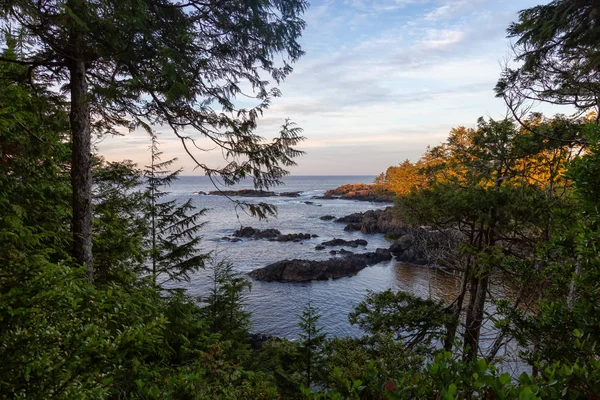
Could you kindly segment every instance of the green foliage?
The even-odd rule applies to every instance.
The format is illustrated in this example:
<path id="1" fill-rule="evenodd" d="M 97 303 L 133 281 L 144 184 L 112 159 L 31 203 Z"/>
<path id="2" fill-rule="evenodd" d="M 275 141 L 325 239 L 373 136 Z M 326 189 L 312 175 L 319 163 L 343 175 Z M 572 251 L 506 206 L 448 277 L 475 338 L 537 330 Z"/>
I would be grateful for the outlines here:
<path id="1" fill-rule="evenodd" d="M 349 315 L 350 322 L 359 326 L 365 331 L 373 335 L 390 335 L 397 341 L 401 341 L 405 347 L 411 349 L 417 346 L 435 346 L 437 341 L 446 333 L 445 327 L 455 319 L 454 315 L 448 311 L 444 305 L 438 301 L 420 298 L 405 292 L 399 291 L 395 293 L 390 290 L 378 293 L 369 293 L 364 301 L 356 306 L 354 311 Z"/>
<path id="2" fill-rule="evenodd" d="M 8 0 L 0 5 L 4 31 L 14 31 L 28 39 L 21 44 L 18 62 L 29 68 L 34 83 L 48 83 L 50 87 L 76 89 L 74 67 L 85 76 L 87 93 L 80 93 L 87 104 L 80 104 L 89 115 L 77 115 L 80 120 L 92 120 L 79 127 L 71 126 L 73 137 L 89 136 L 89 129 L 101 135 L 118 133 L 118 127 L 147 129 L 150 124 L 168 126 L 197 166 L 211 176 L 220 176 L 227 185 L 250 176 L 259 188 L 280 184 L 286 170 L 302 152 L 293 148 L 303 140 L 300 129 L 286 121 L 277 137 L 269 142 L 255 133 L 258 121 L 273 99 L 281 94 L 276 86 L 292 72 L 291 64 L 304 55 L 298 40 L 306 23 L 301 18 L 308 5 L 304 0 L 266 1 L 222 1 L 215 5 L 198 0 L 191 0 L 183 6 L 180 2 L 163 0 L 114 2 L 110 1 L 50 1 L 43 4 L 22 0 Z M 208 165 L 199 158 L 197 140 L 206 140 L 222 149 L 225 161 L 223 166 Z M 246 109 L 235 104 L 235 99 L 240 93 L 253 99 Z M 270 212 L 269 207 L 248 205 L 251 212 L 260 215 Z M 245 84 L 250 89 L 242 93 Z"/>
<path id="3" fill-rule="evenodd" d="M 496 87 L 497 94 L 508 100 L 509 106 L 517 106 L 525 100 L 539 100 L 557 104 L 572 105 L 585 112 L 592 107 L 598 110 L 598 95 L 600 91 L 600 84 L 598 80 L 598 61 L 597 56 L 599 49 L 597 38 L 600 32 L 598 5 L 591 1 L 567 0 L 555 0 L 546 4 L 533 7 L 520 11 L 518 21 L 511 24 L 508 29 L 508 36 L 515 39 L 515 59 L 520 62 L 517 69 L 506 68 Z"/>
<path id="4" fill-rule="evenodd" d="M 246 278 L 233 270 L 233 266 L 230 262 L 224 261 L 216 261 L 214 258 L 211 263 L 209 279 L 211 284 L 209 293 L 206 299 L 206 306 L 204 310 L 210 323 L 210 327 L 212 331 L 218 333 L 226 340 L 238 341 L 244 343 L 247 339 L 247 335 L 250 324 L 250 314 L 244 308 L 244 299 L 246 292 L 251 290 L 251 282 Z"/>
<path id="5" fill-rule="evenodd" d="M 320 315 L 316 309 L 308 302 L 302 314 L 298 316 L 299 320 L 299 327 L 301 327 L 299 352 L 304 366 L 305 386 L 309 387 L 320 378 L 323 361 L 323 349 L 326 338 L 326 334 L 322 332 L 323 328 L 318 326 Z"/>
<path id="6" fill-rule="evenodd" d="M 64 266 L 40 262 L 34 273 L 11 288 L 2 285 L 0 313 L 2 325 L 1 335 L 0 392 L 20 398 L 107 398 L 111 387 L 131 373 L 135 364 L 154 348 L 159 348 L 160 340 L 165 321 L 157 312 L 158 293 L 140 289 L 129 292 L 112 285 L 104 290 L 98 290 L 84 279 L 81 272 Z"/>
<path id="7" fill-rule="evenodd" d="M 140 273 L 146 260 L 147 254 L 144 248 L 144 239 L 147 232 L 147 222 L 143 214 L 145 199 L 138 187 L 142 184 L 141 173 L 131 161 L 117 162 L 109 162 L 99 159 L 94 168 L 94 200 L 93 248 L 95 260 L 95 280 L 98 285 L 110 282 L 133 282 Z"/>
<path id="8" fill-rule="evenodd" d="M 155 285 L 162 286 L 167 282 L 178 281 L 189 281 L 190 275 L 202 268 L 208 255 L 200 253 L 198 247 L 201 240 L 200 231 L 204 223 L 200 223 L 199 219 L 206 214 L 206 209 L 198 210 L 192 203 L 192 198 L 180 205 L 176 200 L 161 201 L 162 197 L 169 196 L 168 192 L 162 190 L 163 187 L 170 186 L 173 181 L 177 179 L 181 170 L 171 171 L 167 169 L 176 159 L 161 161 L 160 157 L 162 153 L 158 149 L 157 136 L 151 135 L 151 165 L 147 167 L 144 172 L 146 182 L 144 215 L 149 219 L 148 225 L 147 246 L 149 250 L 150 265 L 144 271 L 150 275 Z"/>

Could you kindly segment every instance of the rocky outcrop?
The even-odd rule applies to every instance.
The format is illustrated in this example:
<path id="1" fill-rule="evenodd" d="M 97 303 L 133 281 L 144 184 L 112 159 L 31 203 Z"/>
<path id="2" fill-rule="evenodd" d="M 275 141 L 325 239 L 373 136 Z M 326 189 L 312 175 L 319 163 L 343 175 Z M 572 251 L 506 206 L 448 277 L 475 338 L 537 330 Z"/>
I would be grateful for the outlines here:
<path id="1" fill-rule="evenodd" d="M 203 192 L 193 192 L 199 194 L 218 195 L 234 197 L 236 196 L 241 197 L 274 197 L 278 196 L 283 197 L 299 197 L 302 192 L 300 191 L 289 192 L 285 192 L 277 193 L 272 191 L 268 191 L 251 189 L 242 189 L 238 190 L 231 190 L 215 191 L 211 191 L 207 193 Z"/>
<path id="2" fill-rule="evenodd" d="M 297 259 L 291 260 L 283 260 L 255 270 L 249 273 L 252 278 L 263 281 L 294 282 L 303 282 L 315 280 L 321 280 L 334 279 L 356 275 L 359 271 L 367 267 L 392 258 L 388 249 L 378 249 L 374 252 L 361 254 L 349 254 L 342 258 L 333 258 L 324 261 L 302 260 Z"/>
<path id="3" fill-rule="evenodd" d="M 409 264 L 426 265 L 431 263 L 426 256 L 417 242 L 413 234 L 404 234 L 392 244 L 389 250 L 396 258 L 400 262 L 411 263 Z"/>
<path id="4" fill-rule="evenodd" d="M 280 231 L 276 229 L 267 229 L 263 230 L 257 229 L 250 227 L 243 227 L 235 232 L 234 232 L 233 236 L 238 237 L 250 238 L 257 239 L 273 239 L 281 235 Z"/>
<path id="5" fill-rule="evenodd" d="M 335 219 L 335 216 L 329 215 L 325 215 L 320 217 L 320 220 L 326 221 L 330 221 Z"/>
<path id="6" fill-rule="evenodd" d="M 347 246 L 355 248 L 359 246 L 360 244 L 361 246 L 365 246 L 369 243 L 365 240 L 363 239 L 358 239 L 349 241 L 342 239 L 337 239 L 337 238 L 332 240 L 321 243 L 322 246 Z"/>
<path id="7" fill-rule="evenodd" d="M 306 233 L 300 233 L 282 234 L 278 229 L 268 229 L 262 230 L 249 227 L 242 227 L 242 228 L 233 233 L 234 239 L 224 237 L 223 240 L 227 240 L 234 241 L 235 238 L 244 237 L 242 238 L 261 239 L 267 239 L 272 241 L 287 242 L 291 241 L 296 242 L 318 237 L 318 235 Z"/>
<path id="8" fill-rule="evenodd" d="M 294 192 L 285 192 L 279 193 L 279 196 L 284 197 L 299 197 L 302 192 L 301 191 L 298 191 Z"/>
<path id="9" fill-rule="evenodd" d="M 342 223 L 346 223 L 345 231 L 360 231 L 366 234 L 373 234 L 377 233 L 388 234 L 395 236 L 398 236 L 406 233 L 406 229 L 399 219 L 395 218 L 392 214 L 390 206 L 385 209 L 379 210 L 370 210 L 363 213 L 354 213 L 344 217 L 336 219 L 335 222 Z"/>
<path id="10" fill-rule="evenodd" d="M 315 234 L 301 233 L 294 233 L 290 234 L 286 234 L 277 236 L 274 240 L 277 241 L 282 242 L 286 242 L 290 241 L 297 242 L 303 240 L 307 240 L 309 239 L 318 237 L 319 236 Z"/>
<path id="11" fill-rule="evenodd" d="M 207 192 L 210 195 L 218 195 L 234 197 L 234 196 L 249 197 L 272 197 L 277 195 L 275 192 L 269 191 L 249 189 L 242 189 L 240 190 L 214 191 Z"/>
<path id="12" fill-rule="evenodd" d="M 393 202 L 394 193 L 377 187 L 371 184 L 346 184 L 335 189 L 327 191 L 323 196 L 314 197 L 321 199 L 343 199 L 363 201 L 382 202 Z"/>

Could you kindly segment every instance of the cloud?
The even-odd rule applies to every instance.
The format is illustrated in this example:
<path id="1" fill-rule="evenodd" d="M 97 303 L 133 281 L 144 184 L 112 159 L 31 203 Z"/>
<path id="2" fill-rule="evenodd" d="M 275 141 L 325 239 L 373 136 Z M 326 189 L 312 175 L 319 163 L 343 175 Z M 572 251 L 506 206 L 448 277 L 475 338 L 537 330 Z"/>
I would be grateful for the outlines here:
<path id="1" fill-rule="evenodd" d="M 492 90 L 500 71 L 499 63 L 506 54 L 505 28 L 520 9 L 533 5 L 535 0 L 508 0 L 504 2 L 484 0 L 316 0 L 306 13 L 307 29 L 300 42 L 308 53 L 294 67 L 294 71 L 281 86 L 283 97 L 275 99 L 259 123 L 257 133 L 268 138 L 274 137 L 286 118 L 290 118 L 303 128 L 308 140 L 300 146 L 308 152 L 293 171 L 297 173 L 342 173 L 375 174 L 406 158 L 418 159 L 428 144 L 435 145 L 445 138 L 451 127 L 461 125 L 474 125 L 478 116 L 489 115 L 502 118 L 505 104 L 495 98 Z M 127 137 L 104 141 L 98 147 L 115 156 L 147 158 L 147 146 L 144 135 L 137 132 Z M 167 129 L 159 128 L 166 157 L 178 156 L 190 174 L 192 165 L 181 149 L 181 145 Z M 221 153 L 216 150 L 201 154 L 203 162 L 223 165 Z"/>

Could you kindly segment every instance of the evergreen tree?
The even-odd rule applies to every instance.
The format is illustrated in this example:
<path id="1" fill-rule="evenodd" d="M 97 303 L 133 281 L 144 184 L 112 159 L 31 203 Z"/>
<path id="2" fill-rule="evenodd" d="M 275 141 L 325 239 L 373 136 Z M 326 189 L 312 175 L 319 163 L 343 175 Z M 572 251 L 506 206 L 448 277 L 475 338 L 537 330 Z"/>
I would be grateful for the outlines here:
<path id="1" fill-rule="evenodd" d="M 145 211 L 145 195 L 140 188 L 143 183 L 143 174 L 132 161 L 108 162 L 99 157 L 95 162 L 93 173 L 94 186 L 93 191 L 94 208 L 93 243 L 95 250 L 95 283 L 122 282 L 135 282 L 142 270 L 147 257 L 144 241 L 148 233 Z"/>
<path id="2" fill-rule="evenodd" d="M 323 333 L 323 328 L 318 326 L 320 315 L 317 310 L 308 302 L 302 314 L 298 316 L 299 320 L 299 327 L 301 328 L 300 339 L 300 353 L 304 366 L 304 372 L 306 380 L 306 388 L 310 387 L 315 381 L 320 374 L 323 363 L 323 350 L 327 334 Z"/>
<path id="3" fill-rule="evenodd" d="M 213 259 L 211 262 L 211 267 L 212 273 L 209 278 L 211 282 L 211 286 L 209 294 L 207 298 L 207 305 L 206 310 L 209 316 L 213 331 L 221 334 L 224 339 L 242 342 L 247 339 L 247 333 L 250 326 L 250 313 L 244 310 L 244 297 L 247 291 L 251 290 L 251 282 L 246 278 L 235 272 L 231 263 L 226 261 L 217 261 Z"/>
<path id="4" fill-rule="evenodd" d="M 597 2 L 588 0 L 555 0 L 546 4 L 533 7 L 520 11 L 518 21 L 511 24 L 507 30 L 509 37 L 517 39 L 514 48 L 518 68 L 505 68 L 496 87 L 497 96 L 502 97 L 517 117 L 520 107 L 526 106 L 528 102 L 539 101 L 563 105 L 572 105 L 585 114 L 590 108 L 600 112 L 600 66 L 598 62 L 600 27 L 600 7 Z"/>
<path id="5" fill-rule="evenodd" d="M 200 253 L 198 246 L 201 240 L 200 231 L 205 222 L 200 222 L 200 218 L 206 213 L 206 209 L 198 210 L 192 203 L 191 197 L 181 205 L 177 200 L 162 200 L 170 194 L 161 188 L 171 185 L 180 173 L 181 169 L 173 171 L 168 169 L 176 160 L 161 161 L 162 152 L 159 151 L 156 135 L 151 135 L 151 162 L 144 172 L 146 180 L 146 204 L 145 215 L 148 219 L 149 227 L 148 243 L 150 264 L 147 271 L 151 277 L 154 285 L 161 286 L 170 281 L 189 281 L 190 274 L 204 267 L 204 263 L 208 255 Z"/>
<path id="6" fill-rule="evenodd" d="M 5 32 L 11 29 L 26 38 L 17 57 L 5 57 L 1 60 L 28 66 L 27 75 L 35 88 L 44 83 L 57 88 L 65 88 L 69 91 L 71 151 L 73 258 L 82 265 L 87 265 L 87 277 L 93 281 L 91 142 L 92 134 L 115 133 L 119 126 L 132 128 L 152 124 L 169 126 L 197 165 L 210 175 L 221 175 L 228 184 L 249 176 L 253 177 L 257 186 L 262 188 L 277 183 L 286 172 L 283 168 L 294 164 L 293 158 L 301 154 L 292 148 L 301 140 L 297 129 L 284 129 L 279 137 L 270 143 L 254 133 L 258 119 L 280 91 L 264 78 L 270 76 L 278 85 L 292 70 L 290 64 L 298 59 L 303 53 L 297 41 L 305 25 L 300 17 L 308 4 L 302 0 L 264 1 L 260 0 L 207 2 L 202 0 L 122 0 L 58 0 L 39 2 L 24 0 L 8 0 L 0 3 L 1 24 Z M 199 161 L 193 154 L 198 139 L 205 139 L 222 149 L 227 161 L 225 167 L 212 167 Z M 243 84 L 248 84 L 256 103 L 247 109 L 234 105 L 235 96 L 241 93 Z M 259 213 L 270 208 L 263 206 L 251 210 Z M 280 63 L 274 61 L 278 54 L 282 55 Z"/>

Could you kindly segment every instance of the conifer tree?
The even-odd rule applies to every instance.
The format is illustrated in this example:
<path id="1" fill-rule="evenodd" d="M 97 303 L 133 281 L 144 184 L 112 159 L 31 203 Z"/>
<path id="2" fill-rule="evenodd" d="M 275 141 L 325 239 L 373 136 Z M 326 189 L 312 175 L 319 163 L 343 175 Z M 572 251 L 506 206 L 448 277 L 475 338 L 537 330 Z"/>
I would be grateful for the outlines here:
<path id="1" fill-rule="evenodd" d="M 322 365 L 323 355 L 323 348 L 327 335 L 323 332 L 323 328 L 317 325 L 320 318 L 318 311 L 308 302 L 303 312 L 299 317 L 299 325 L 301 329 L 300 338 L 300 352 L 304 362 L 306 382 L 306 387 L 310 387 L 319 373 L 319 369 Z"/>
<path id="2" fill-rule="evenodd" d="M 150 264 L 147 268 L 154 284 L 160 286 L 169 281 L 188 281 L 192 273 L 203 267 L 208 254 L 201 254 L 198 247 L 201 240 L 200 231 L 205 222 L 200 222 L 200 218 L 206 213 L 206 209 L 197 209 L 192 203 L 191 197 L 181 205 L 176 199 L 163 200 L 170 194 L 162 189 L 171 185 L 174 180 L 178 179 L 181 169 L 170 171 L 170 166 L 178 159 L 171 159 L 167 161 L 161 161 L 162 152 L 159 151 L 156 135 L 151 135 L 151 162 L 144 172 L 146 179 L 146 215 L 149 220 L 149 228 L 148 243 Z"/>
<path id="3" fill-rule="evenodd" d="M 284 129 L 275 141 L 267 142 L 254 132 L 263 112 L 280 92 L 267 78 L 278 84 L 292 71 L 291 66 L 303 53 L 297 41 L 305 25 L 301 17 L 308 4 L 303 0 L 252 0 L 248 1 L 160 0 L 57 0 L 47 1 L 8 0 L 0 2 L 0 29 L 5 33 L 13 28 L 26 38 L 17 57 L 0 59 L 26 66 L 28 79 L 34 88 L 44 84 L 67 91 L 70 108 L 72 207 L 73 258 L 80 264 L 87 266 L 88 280 L 94 280 L 92 249 L 92 214 L 91 139 L 93 134 L 117 133 L 119 127 L 133 128 L 150 124 L 169 126 L 197 165 L 210 175 L 221 176 L 226 183 L 234 183 L 250 175 L 259 189 L 278 183 L 299 152 L 293 148 L 301 139 L 297 129 Z M 198 140 L 207 140 L 222 150 L 226 161 L 222 168 L 201 163 L 192 149 L 199 149 Z M 253 98 L 253 104 L 242 108 L 233 101 L 247 87 L 243 94 Z M 259 214 L 270 209 L 257 207 L 249 210 Z"/>

